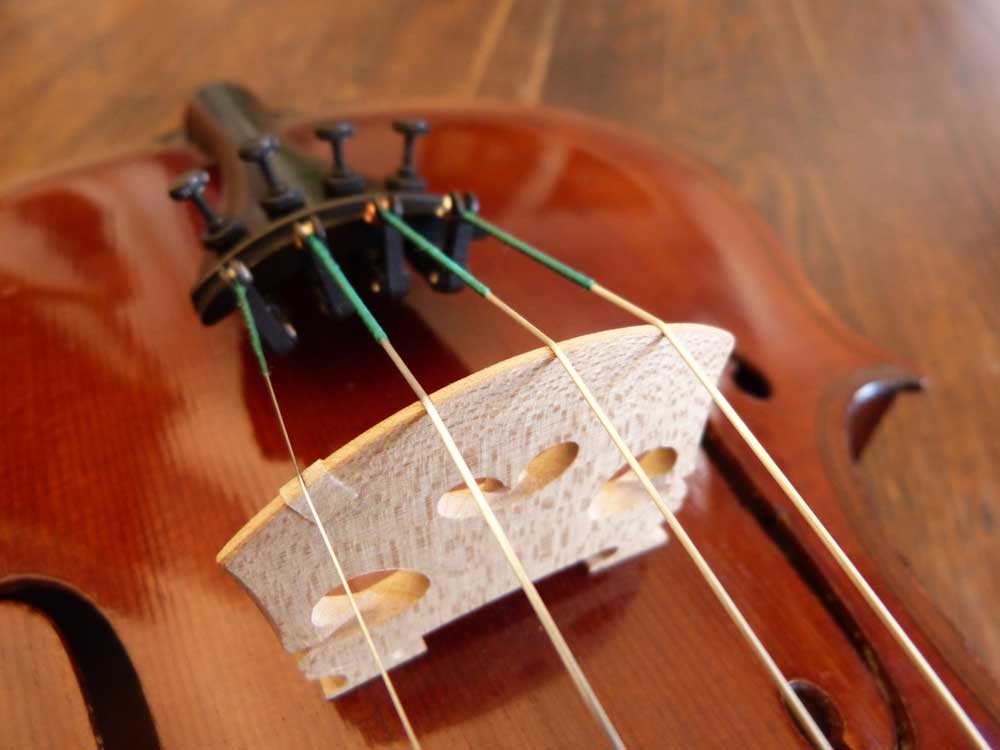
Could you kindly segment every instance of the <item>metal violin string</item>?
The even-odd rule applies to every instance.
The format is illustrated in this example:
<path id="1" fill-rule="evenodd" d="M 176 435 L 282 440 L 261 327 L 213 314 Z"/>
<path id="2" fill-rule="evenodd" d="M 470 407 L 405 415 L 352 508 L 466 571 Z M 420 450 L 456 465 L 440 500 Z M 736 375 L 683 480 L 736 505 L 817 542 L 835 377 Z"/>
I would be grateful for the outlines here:
<path id="1" fill-rule="evenodd" d="M 295 471 L 296 477 L 313 519 L 316 524 L 329 557 L 333 564 L 346 597 L 384 683 L 398 717 L 413 750 L 421 750 L 422 746 L 413 729 L 411 723 L 376 647 L 349 583 L 305 482 L 288 433 L 273 385 L 268 364 L 263 349 L 258 328 L 248 301 L 245 285 L 251 281 L 250 273 L 238 260 L 227 264 L 225 272 L 248 330 L 249 338 L 267 388 L 286 448 Z"/>
<path id="2" fill-rule="evenodd" d="M 578 663 L 484 495 L 475 477 L 459 450 L 432 400 L 390 342 L 387 334 L 361 299 L 319 235 L 314 221 L 301 221 L 294 226 L 296 245 L 310 252 L 347 298 L 378 345 L 383 349 L 417 397 L 439 435 L 486 523 L 496 540 L 585 704 L 604 731 L 615 750 L 624 750 L 624 743 Z"/>
<path id="3" fill-rule="evenodd" d="M 808 737 L 821 750 L 832 750 L 830 743 L 780 670 L 778 666 L 681 524 L 667 506 L 636 457 L 626 444 L 595 397 L 558 344 L 499 298 L 481 281 L 438 249 L 389 208 L 387 202 L 381 202 L 375 206 L 378 215 L 445 270 L 455 274 L 474 291 L 496 307 L 547 346 L 563 367 L 640 482 L 663 516 L 672 531 L 725 611 L 758 658 Z"/>
<path id="4" fill-rule="evenodd" d="M 505 231 L 471 211 L 459 208 L 459 215 L 465 221 L 579 286 L 657 328 L 668 341 L 767 471 L 875 613 L 949 711 L 961 725 L 978 750 L 992 750 L 985 738 L 934 669 L 825 526 L 716 385 L 710 379 L 666 322 L 599 284 L 593 279 Z"/>

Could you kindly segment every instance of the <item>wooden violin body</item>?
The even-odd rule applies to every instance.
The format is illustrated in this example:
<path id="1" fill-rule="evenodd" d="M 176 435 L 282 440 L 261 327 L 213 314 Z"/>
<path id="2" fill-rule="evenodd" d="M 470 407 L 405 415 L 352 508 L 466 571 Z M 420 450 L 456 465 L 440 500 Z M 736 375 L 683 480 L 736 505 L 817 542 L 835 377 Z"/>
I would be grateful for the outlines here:
<path id="1" fill-rule="evenodd" d="M 165 198 L 172 179 L 205 159 L 195 149 L 177 144 L 30 181 L 4 193 L 0 206 L 0 295 L 8 392 L 0 407 L 6 502 L 0 520 L 0 641 L 2 729 L 16 747 L 87 746 L 97 735 L 105 748 L 339 748 L 401 746 L 402 737 L 381 684 L 371 681 L 333 703 L 304 681 L 249 598 L 215 563 L 215 553 L 293 475 L 242 329 L 234 318 L 205 328 L 191 308 L 188 294 L 204 255 L 191 213 Z M 737 354 L 724 380 L 725 392 L 898 617 L 991 742 L 1000 741 L 996 693 L 949 629 L 898 569 L 879 574 L 887 562 L 856 519 L 867 502 L 853 475 L 853 461 L 896 391 L 915 386 L 914 376 L 836 321 L 743 203 L 702 169 L 603 125 L 551 112 L 482 107 L 414 111 L 433 125 L 417 161 L 431 188 L 473 190 L 486 216 L 581 268 L 665 319 L 713 324 L 735 334 Z M 963 734 L 731 429 L 713 416 L 681 519 L 772 654 L 841 748 L 967 748 Z M 578 568 L 542 581 L 541 592 L 630 748 L 801 748 L 805 741 L 763 672 L 678 546 L 668 545 L 594 576 Z M 394 671 L 400 694 L 427 748 L 597 748 L 603 744 L 521 595 L 515 594 L 431 634 L 426 654 Z M 275 369 L 275 382 L 300 458 L 311 464 L 412 401 L 412 395 L 357 322 L 316 322 Z M 536 345 L 472 294 L 438 295 L 416 280 L 405 300 L 376 309 L 401 352 L 430 391 Z M 629 324 L 634 321 L 488 240 L 473 247 L 469 267 L 556 340 Z M 357 112 L 350 159 L 377 173 L 393 170 L 399 147 L 387 124 L 402 112 Z M 282 137 L 319 156 L 326 150 L 302 122 L 283 129 Z"/>

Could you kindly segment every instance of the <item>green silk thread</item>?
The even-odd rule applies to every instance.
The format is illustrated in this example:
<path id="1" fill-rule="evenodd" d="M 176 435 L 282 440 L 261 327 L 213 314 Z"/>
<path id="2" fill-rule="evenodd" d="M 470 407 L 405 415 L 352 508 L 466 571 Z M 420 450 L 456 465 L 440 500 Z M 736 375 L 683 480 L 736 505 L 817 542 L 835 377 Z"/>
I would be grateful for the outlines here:
<path id="1" fill-rule="evenodd" d="M 462 208 L 459 213 L 464 220 L 476 226 L 502 242 L 544 265 L 590 292 L 596 281 L 591 278 L 536 248 L 506 232 L 474 213 Z"/>
<path id="2" fill-rule="evenodd" d="M 265 377 L 269 377 L 269 369 L 261 341 L 260 335 L 249 302 L 246 289 L 243 283 L 237 279 L 231 286 L 238 305 L 243 315 L 249 335 L 251 344 L 259 364 L 262 373 Z"/>
<path id="3" fill-rule="evenodd" d="M 338 264 L 332 256 L 324 241 L 314 234 L 310 234 L 305 238 L 310 250 L 334 280 L 340 289 L 348 299 L 377 343 L 387 339 L 387 335 L 355 290 Z"/>
<path id="4" fill-rule="evenodd" d="M 458 277 L 477 293 L 485 298 L 491 290 L 481 282 L 467 270 L 450 258 L 432 243 L 427 240 L 392 211 L 380 208 L 380 214 L 384 219 L 388 223 L 418 248 L 430 256 L 436 262 Z"/>

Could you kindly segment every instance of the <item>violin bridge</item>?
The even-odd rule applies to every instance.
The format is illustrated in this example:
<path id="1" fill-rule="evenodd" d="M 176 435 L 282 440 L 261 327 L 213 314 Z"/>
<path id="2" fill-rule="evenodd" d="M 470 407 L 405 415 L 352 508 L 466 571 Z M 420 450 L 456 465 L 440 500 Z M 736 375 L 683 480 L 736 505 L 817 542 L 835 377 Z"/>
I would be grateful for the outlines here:
<path id="1" fill-rule="evenodd" d="M 415 402 L 307 469 L 304 479 L 387 668 L 395 667 L 427 649 L 421 636 L 519 588 L 421 406 Z M 548 349 L 537 349 L 473 374 L 433 394 L 436 406 L 534 580 L 583 561 L 594 572 L 667 542 L 662 517 Z M 319 681 L 325 695 L 331 699 L 379 675 L 296 482 L 292 481 L 220 551 L 217 561 L 242 583 L 273 625 L 285 650 L 296 654 L 305 677 Z M 686 478 L 693 472 L 711 401 L 668 342 L 651 326 L 637 326 L 583 336 L 563 343 L 564 349 L 670 506 L 679 509 L 686 493 Z M 674 330 L 710 376 L 718 379 L 732 349 L 733 337 L 722 329 L 683 323 Z"/>

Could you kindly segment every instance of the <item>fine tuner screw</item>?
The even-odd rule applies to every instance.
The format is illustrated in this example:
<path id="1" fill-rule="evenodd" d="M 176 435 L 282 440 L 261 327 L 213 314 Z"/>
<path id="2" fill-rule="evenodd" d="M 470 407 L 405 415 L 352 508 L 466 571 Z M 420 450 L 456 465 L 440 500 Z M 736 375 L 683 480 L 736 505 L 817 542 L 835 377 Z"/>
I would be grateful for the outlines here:
<path id="1" fill-rule="evenodd" d="M 316 128 L 315 133 L 316 138 L 331 143 L 333 158 L 333 168 L 331 173 L 324 181 L 324 187 L 327 193 L 334 196 L 343 195 L 360 192 L 364 189 L 364 180 L 362 176 L 352 170 L 346 163 L 344 152 L 344 141 L 355 134 L 355 129 L 352 123 L 345 121 L 337 121 Z"/>
<path id="2" fill-rule="evenodd" d="M 275 173 L 271 159 L 272 155 L 278 150 L 280 143 L 276 137 L 268 134 L 252 139 L 239 148 L 238 155 L 243 161 L 256 163 L 260 169 L 268 188 L 267 195 L 259 201 L 269 216 L 276 217 L 302 206 L 304 201 L 301 192 L 279 180 Z"/>
<path id="3" fill-rule="evenodd" d="M 430 132 L 430 128 L 427 122 L 421 119 L 413 120 L 395 120 L 392 125 L 393 129 L 404 136 L 404 148 L 402 162 L 395 175 L 389 178 L 388 185 L 390 189 L 399 190 L 424 191 L 426 185 L 414 166 L 414 150 L 416 139 Z"/>
<path id="4" fill-rule="evenodd" d="M 225 250 L 244 236 L 246 229 L 242 222 L 236 219 L 222 217 L 212 209 L 203 195 L 210 180 L 209 174 L 202 170 L 195 170 L 184 174 L 169 188 L 169 196 L 177 202 L 191 201 L 206 221 L 206 229 L 202 236 L 203 242 L 214 250 Z"/>
<path id="5" fill-rule="evenodd" d="M 194 204 L 206 221 L 209 229 L 215 229 L 222 225 L 223 221 L 219 216 L 209 205 L 204 196 L 204 192 L 210 180 L 208 173 L 202 170 L 194 170 L 183 175 L 170 187 L 169 194 L 172 199 L 179 202 L 190 201 Z"/>

